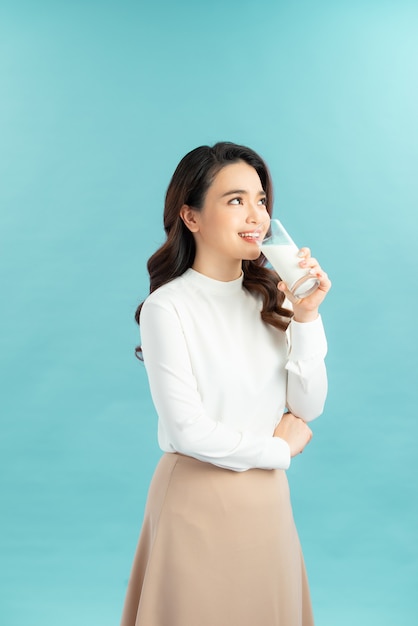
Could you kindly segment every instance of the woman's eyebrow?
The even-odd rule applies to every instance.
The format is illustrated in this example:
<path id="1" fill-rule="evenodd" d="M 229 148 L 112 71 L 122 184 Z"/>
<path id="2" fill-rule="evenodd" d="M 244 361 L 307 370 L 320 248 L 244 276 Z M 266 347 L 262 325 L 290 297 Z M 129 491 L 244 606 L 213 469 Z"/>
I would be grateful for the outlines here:
<path id="1" fill-rule="evenodd" d="M 242 194 L 240 195 L 248 194 L 248 191 L 243 189 L 235 189 L 237 190 L 233 190 L 226 192 L 220 196 L 222 197 L 229 196 L 227 195 Z M 265 196 L 266 194 L 264 190 L 261 190 L 256 194 L 260 196 Z"/>

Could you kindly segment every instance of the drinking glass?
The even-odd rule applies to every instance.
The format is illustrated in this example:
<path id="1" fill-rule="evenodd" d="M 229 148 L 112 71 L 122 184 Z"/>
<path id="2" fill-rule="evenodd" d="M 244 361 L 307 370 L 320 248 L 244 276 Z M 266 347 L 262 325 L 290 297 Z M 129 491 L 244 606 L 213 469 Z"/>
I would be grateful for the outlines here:
<path id="1" fill-rule="evenodd" d="M 270 223 L 270 228 L 266 238 L 258 243 L 262 252 L 279 275 L 281 279 L 286 283 L 291 294 L 297 299 L 302 299 L 313 293 L 319 287 L 319 282 L 318 278 L 314 277 L 309 273 L 309 269 L 299 267 L 301 259 L 298 255 L 299 249 L 294 242 L 282 224 L 278 219 L 272 219 Z"/>

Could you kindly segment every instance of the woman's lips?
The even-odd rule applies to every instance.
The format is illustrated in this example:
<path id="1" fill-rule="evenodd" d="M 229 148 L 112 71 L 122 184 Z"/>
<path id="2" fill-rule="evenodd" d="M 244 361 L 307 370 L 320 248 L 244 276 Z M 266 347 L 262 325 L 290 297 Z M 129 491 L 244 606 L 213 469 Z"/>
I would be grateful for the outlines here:
<path id="1" fill-rule="evenodd" d="M 253 230 L 245 233 L 238 233 L 240 237 L 241 237 L 244 239 L 259 239 L 260 237 L 260 232 L 258 232 Z"/>
<path id="2" fill-rule="evenodd" d="M 250 242 L 257 242 L 260 238 L 260 232 L 254 231 L 250 231 L 246 232 L 242 232 L 238 235 L 243 239 Z"/>

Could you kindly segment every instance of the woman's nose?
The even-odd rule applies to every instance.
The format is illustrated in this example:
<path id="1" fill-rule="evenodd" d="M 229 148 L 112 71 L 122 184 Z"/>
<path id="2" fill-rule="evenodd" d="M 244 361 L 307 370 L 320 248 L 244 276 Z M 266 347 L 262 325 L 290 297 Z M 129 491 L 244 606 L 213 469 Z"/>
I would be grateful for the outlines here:
<path id="1" fill-rule="evenodd" d="M 260 211 L 261 206 L 260 208 L 258 205 L 250 203 L 248 211 L 247 220 L 248 222 L 252 223 L 256 223 L 259 221 Z"/>

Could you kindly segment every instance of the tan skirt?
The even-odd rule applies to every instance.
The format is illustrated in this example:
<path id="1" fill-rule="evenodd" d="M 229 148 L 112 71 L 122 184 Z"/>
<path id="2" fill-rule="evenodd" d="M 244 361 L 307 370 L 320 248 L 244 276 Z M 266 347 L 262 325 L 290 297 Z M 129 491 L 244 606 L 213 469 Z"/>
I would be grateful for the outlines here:
<path id="1" fill-rule="evenodd" d="M 143 525 L 127 591 L 121 626 L 313 626 L 313 620 L 308 586 L 303 559 L 291 509 L 287 478 L 284 471 L 254 469 L 244 472 L 234 472 L 178 454 L 165 454 L 159 462 L 150 487 Z"/>

